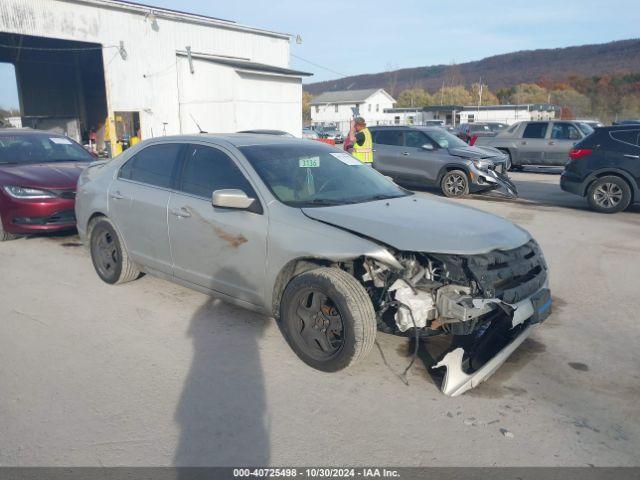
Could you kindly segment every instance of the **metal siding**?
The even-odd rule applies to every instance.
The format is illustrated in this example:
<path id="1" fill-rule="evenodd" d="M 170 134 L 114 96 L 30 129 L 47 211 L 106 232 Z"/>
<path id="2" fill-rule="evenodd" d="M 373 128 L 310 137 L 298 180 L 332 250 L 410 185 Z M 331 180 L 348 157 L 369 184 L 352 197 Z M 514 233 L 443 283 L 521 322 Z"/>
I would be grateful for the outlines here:
<path id="1" fill-rule="evenodd" d="M 65 0 L 1 0 L 0 5 L 0 31 L 12 33 L 98 43 L 104 46 L 103 55 L 109 111 L 140 111 L 144 138 L 161 133 L 165 122 L 167 134 L 180 133 L 177 60 L 175 52 L 190 46 L 193 52 L 247 58 L 253 61 L 286 68 L 289 64 L 289 43 L 287 39 L 249 31 L 241 31 L 214 25 L 207 25 L 169 19 L 157 13 L 157 29 L 143 14 L 111 8 L 103 8 Z M 272 104 L 282 103 L 285 107 L 275 109 L 269 128 L 291 128 L 292 123 L 288 117 L 300 118 L 301 100 L 292 101 L 285 87 L 285 98 L 272 98 Z M 206 81 L 196 80 L 193 86 L 202 95 L 217 87 L 218 79 L 209 77 Z M 128 59 L 123 60 L 115 47 L 124 42 Z M 232 124 L 228 124 L 226 130 L 232 129 Z"/>

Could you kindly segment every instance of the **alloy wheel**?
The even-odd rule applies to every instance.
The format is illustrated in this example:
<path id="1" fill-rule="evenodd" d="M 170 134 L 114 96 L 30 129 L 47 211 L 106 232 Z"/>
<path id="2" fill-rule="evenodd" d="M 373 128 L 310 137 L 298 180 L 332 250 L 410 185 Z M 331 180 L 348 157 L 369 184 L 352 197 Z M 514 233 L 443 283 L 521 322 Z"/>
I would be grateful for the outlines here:
<path id="1" fill-rule="evenodd" d="M 448 193 L 452 196 L 458 196 L 462 194 L 465 190 L 466 186 L 466 178 L 463 178 L 461 174 L 454 173 L 449 175 L 445 182 L 445 187 Z"/>
<path id="2" fill-rule="evenodd" d="M 94 252 L 97 268 L 104 277 L 111 277 L 120 260 L 117 243 L 115 238 L 112 233 L 105 229 L 97 234 L 94 245 Z"/>
<path id="3" fill-rule="evenodd" d="M 623 197 L 623 190 L 615 183 L 608 182 L 600 185 L 596 188 L 593 194 L 593 197 L 596 204 L 603 208 L 608 209 L 614 208 L 619 205 Z"/>
<path id="4" fill-rule="evenodd" d="M 334 356 L 344 346 L 344 327 L 342 317 L 332 301 L 323 293 L 315 289 L 307 289 L 299 294 L 296 308 L 297 326 L 294 333 L 306 347 L 309 355 L 319 360 L 325 360 Z"/>

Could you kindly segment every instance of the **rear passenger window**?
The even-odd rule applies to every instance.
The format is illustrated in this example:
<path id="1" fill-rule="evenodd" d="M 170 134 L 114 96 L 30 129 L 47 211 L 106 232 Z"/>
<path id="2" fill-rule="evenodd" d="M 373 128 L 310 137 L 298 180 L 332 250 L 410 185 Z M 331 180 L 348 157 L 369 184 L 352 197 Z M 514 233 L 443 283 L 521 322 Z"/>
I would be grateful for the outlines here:
<path id="1" fill-rule="evenodd" d="M 536 139 L 544 139 L 546 134 L 548 123 L 529 123 L 525 128 L 523 134 L 523 138 Z"/>
<path id="2" fill-rule="evenodd" d="M 221 189 L 240 189 L 253 199 L 257 196 L 248 181 L 230 157 L 222 151 L 216 148 L 199 145 L 191 145 L 187 153 L 178 189 L 186 193 L 209 199 L 212 195 L 213 191 Z"/>
<path id="3" fill-rule="evenodd" d="M 375 137 L 375 143 L 384 145 L 399 146 L 403 146 L 402 134 L 402 130 L 381 130 L 383 131 L 378 131 Z"/>
<path id="4" fill-rule="evenodd" d="M 172 176 L 184 144 L 170 143 L 165 144 L 153 145 L 145 148 L 126 162 L 124 166 L 120 169 L 119 178 L 138 182 L 164 188 L 168 188 L 172 186 Z"/>
<path id="5" fill-rule="evenodd" d="M 624 130 L 622 131 L 614 131 L 610 132 L 611 137 L 616 140 L 625 143 L 637 146 L 640 145 L 639 137 L 640 135 L 640 130 Z"/>

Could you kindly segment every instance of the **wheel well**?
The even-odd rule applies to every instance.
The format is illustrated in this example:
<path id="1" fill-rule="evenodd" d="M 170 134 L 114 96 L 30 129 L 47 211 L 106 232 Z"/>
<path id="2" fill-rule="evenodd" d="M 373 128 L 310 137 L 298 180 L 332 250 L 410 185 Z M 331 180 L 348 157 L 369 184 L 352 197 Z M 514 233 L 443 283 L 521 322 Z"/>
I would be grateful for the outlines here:
<path id="1" fill-rule="evenodd" d="M 594 178 L 589 182 L 585 189 L 585 197 L 588 193 L 589 189 L 594 182 L 598 179 L 607 176 L 614 176 L 619 178 L 625 182 L 629 187 L 631 195 L 631 202 L 635 202 L 635 196 L 636 192 L 633 185 L 631 183 L 628 178 L 621 174 L 617 172 L 611 172 L 603 171 L 605 172 L 600 172 L 596 174 Z"/>
<path id="2" fill-rule="evenodd" d="M 95 212 L 97 213 L 93 213 L 87 222 L 87 236 L 89 236 L 89 233 L 88 228 L 91 223 L 95 218 L 102 217 L 106 217 L 106 215 L 100 212 Z"/>
<path id="3" fill-rule="evenodd" d="M 314 269 L 331 265 L 331 261 L 314 258 L 300 258 L 291 261 L 284 266 L 279 273 L 274 284 L 272 303 L 272 311 L 275 318 L 279 319 L 281 299 L 286 287 L 293 278 L 301 274 Z"/>
<path id="4" fill-rule="evenodd" d="M 510 150 L 508 148 L 500 147 L 496 147 L 496 149 L 505 153 L 508 154 L 511 159 L 512 159 L 512 155 Z"/>
<path id="5" fill-rule="evenodd" d="M 460 165 L 450 164 L 442 168 L 438 177 L 438 184 L 440 184 L 442 180 L 442 179 L 446 174 L 447 173 L 454 170 L 460 170 L 465 172 L 468 178 L 469 176 L 469 172 L 466 166 Z"/>

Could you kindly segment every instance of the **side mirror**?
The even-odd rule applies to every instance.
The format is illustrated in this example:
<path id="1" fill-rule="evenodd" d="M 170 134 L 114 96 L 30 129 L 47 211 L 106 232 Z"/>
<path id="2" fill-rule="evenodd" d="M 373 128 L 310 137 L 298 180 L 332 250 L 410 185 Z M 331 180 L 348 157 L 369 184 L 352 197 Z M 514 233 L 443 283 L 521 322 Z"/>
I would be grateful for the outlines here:
<path id="1" fill-rule="evenodd" d="M 434 150 L 434 148 L 433 144 L 427 143 L 429 144 L 425 144 L 421 147 L 423 150 L 432 151 Z"/>
<path id="2" fill-rule="evenodd" d="M 249 208 L 254 203 L 255 199 L 249 197 L 244 191 L 237 189 L 221 189 L 213 192 L 212 197 L 212 203 L 214 207 L 218 207 L 225 208 L 245 210 Z"/>

